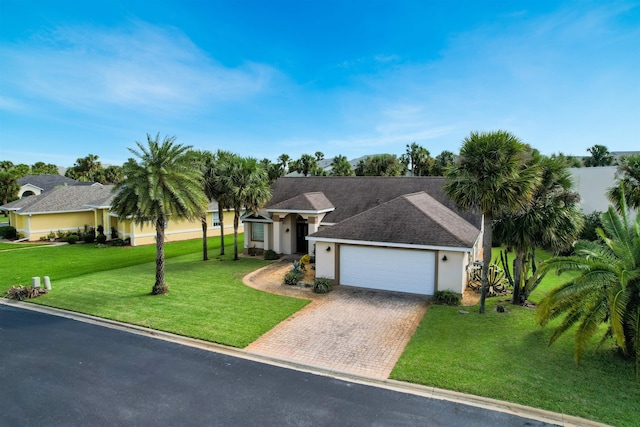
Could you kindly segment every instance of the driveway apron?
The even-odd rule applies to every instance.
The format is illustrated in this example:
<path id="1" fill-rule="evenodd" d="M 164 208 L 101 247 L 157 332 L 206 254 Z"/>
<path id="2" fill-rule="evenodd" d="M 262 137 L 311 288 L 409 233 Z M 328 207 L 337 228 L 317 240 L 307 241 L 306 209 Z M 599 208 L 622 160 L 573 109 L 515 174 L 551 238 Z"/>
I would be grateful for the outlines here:
<path id="1" fill-rule="evenodd" d="M 387 378 L 421 320 L 428 306 L 426 299 L 422 296 L 339 286 L 328 294 L 318 295 L 311 292 L 310 288 L 282 285 L 283 276 L 291 268 L 290 263 L 278 263 L 259 270 L 245 277 L 244 282 L 249 286 L 269 292 L 312 299 L 312 302 L 249 345 L 246 350 L 252 353 L 342 372 L 377 378 Z"/>

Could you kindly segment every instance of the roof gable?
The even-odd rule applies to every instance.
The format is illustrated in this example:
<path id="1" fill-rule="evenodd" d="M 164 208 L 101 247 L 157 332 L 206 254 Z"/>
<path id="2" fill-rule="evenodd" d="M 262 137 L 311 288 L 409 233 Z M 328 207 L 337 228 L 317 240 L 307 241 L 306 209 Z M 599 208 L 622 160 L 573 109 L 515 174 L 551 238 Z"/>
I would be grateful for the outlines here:
<path id="1" fill-rule="evenodd" d="M 291 198 L 269 206 L 267 207 L 267 211 L 271 212 L 280 211 L 297 211 L 302 212 L 306 211 L 321 212 L 326 212 L 334 210 L 335 208 L 329 199 L 325 195 L 323 192 L 306 192 Z"/>
<path id="2" fill-rule="evenodd" d="M 420 192 L 401 196 L 345 220 L 333 226 L 325 228 L 311 235 L 310 238 L 366 241 L 387 243 L 466 248 L 472 248 L 481 231 L 425 192 Z"/>
<path id="3" fill-rule="evenodd" d="M 22 186 L 29 184 L 41 189 L 44 191 L 51 190 L 57 187 L 66 185 L 70 186 L 79 185 L 89 185 L 93 183 L 85 183 L 61 175 L 51 174 L 44 174 L 42 175 L 28 175 L 19 179 L 18 180 L 19 185 Z"/>

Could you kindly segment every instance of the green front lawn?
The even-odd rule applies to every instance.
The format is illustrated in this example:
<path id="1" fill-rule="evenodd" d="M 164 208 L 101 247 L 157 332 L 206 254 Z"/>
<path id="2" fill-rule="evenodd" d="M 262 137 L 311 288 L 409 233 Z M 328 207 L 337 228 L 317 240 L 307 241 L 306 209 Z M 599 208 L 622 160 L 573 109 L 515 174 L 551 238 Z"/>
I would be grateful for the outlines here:
<path id="1" fill-rule="evenodd" d="M 242 276 L 269 263 L 258 258 L 243 258 L 238 261 L 232 261 L 233 248 L 230 244 L 224 249 L 228 255 L 219 258 L 219 239 L 210 239 L 210 261 L 202 262 L 201 240 L 167 244 L 166 278 L 170 291 L 168 295 L 151 296 L 150 292 L 155 278 L 155 246 L 119 248 L 113 247 L 100 249 L 92 245 L 76 245 L 8 252 L 1 255 L 7 264 L 0 274 L 0 288 L 4 290 L 15 284 L 29 284 L 31 276 L 51 276 L 53 291 L 30 302 L 93 315 L 237 347 L 245 346 L 306 305 L 310 301 L 265 293 L 246 286 L 242 282 Z"/>
<path id="2" fill-rule="evenodd" d="M 79 244 L 54 247 L 43 247 L 2 253 L 2 267 L 0 271 L 0 292 L 14 284 L 27 285 L 31 283 L 31 276 L 48 276 L 53 280 L 77 277 L 85 274 L 102 271 L 110 271 L 118 268 L 137 265 L 155 261 L 155 245 L 150 245 L 131 247 L 98 247 L 94 244 Z M 168 259 L 186 254 L 201 253 L 202 249 L 202 240 L 197 239 L 188 241 L 172 242 L 165 243 L 165 258 Z M 213 259 L 219 254 L 220 242 L 219 237 L 208 238 L 209 257 Z M 228 245 L 232 244 L 233 236 L 225 236 L 225 251 L 232 252 L 233 248 L 227 249 Z M 242 236 L 239 237 L 239 245 L 243 244 Z"/>
<path id="3" fill-rule="evenodd" d="M 573 335 L 569 331 L 551 346 L 547 345 L 553 325 L 542 329 L 534 321 L 535 310 L 511 305 L 506 297 L 487 298 L 486 312 L 483 316 L 478 313 L 478 306 L 463 308 L 470 314 L 459 314 L 460 307 L 431 306 L 392 373 L 391 378 L 508 401 L 590 419 L 618 426 L 637 426 L 640 412 L 640 382 L 635 380 L 633 364 L 618 357 L 611 343 L 596 350 L 597 342 L 593 343 L 593 351 L 586 352 L 578 366 L 573 359 Z M 536 302 L 549 290 L 566 279 L 568 275 L 559 276 L 549 274 L 529 299 Z M 496 304 L 502 304 L 510 312 L 500 313 L 493 310 Z"/>

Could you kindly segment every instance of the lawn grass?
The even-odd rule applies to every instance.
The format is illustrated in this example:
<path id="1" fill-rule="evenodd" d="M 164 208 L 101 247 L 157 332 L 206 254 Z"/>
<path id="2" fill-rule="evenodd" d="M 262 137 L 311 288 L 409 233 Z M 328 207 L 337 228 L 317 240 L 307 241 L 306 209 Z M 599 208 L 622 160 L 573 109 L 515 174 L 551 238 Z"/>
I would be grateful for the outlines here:
<path id="1" fill-rule="evenodd" d="M 478 306 L 465 308 L 470 314 L 459 314 L 460 307 L 431 306 L 392 373 L 391 378 L 513 402 L 594 420 L 618 426 L 637 426 L 640 412 L 640 382 L 634 379 L 634 367 L 632 363 L 617 357 L 612 342 L 596 350 L 595 342 L 577 366 L 573 359 L 573 335 L 569 331 L 551 346 L 547 346 L 553 324 L 543 329 L 534 322 L 535 310 L 511 305 L 507 301 L 508 297 L 487 298 L 485 315 L 478 314 Z M 559 277 L 551 272 L 531 296 L 531 301 L 538 301 L 550 289 L 568 278 L 568 274 Z M 494 309 L 496 304 L 505 305 L 509 313 L 497 313 Z"/>
<path id="2" fill-rule="evenodd" d="M 107 271 L 123 267 L 132 266 L 155 261 L 155 245 L 150 245 L 131 247 L 100 247 L 94 244 L 77 244 L 53 247 L 39 247 L 26 250 L 4 252 L 0 255 L 2 259 L 2 267 L 0 271 L 0 294 L 13 285 L 29 285 L 33 276 L 49 276 L 52 281 L 75 277 L 94 272 Z M 192 253 L 202 253 L 202 240 L 193 240 L 165 243 L 165 259 Z M 209 257 L 213 258 L 219 254 L 220 244 L 220 237 L 212 237 L 208 239 Z M 228 234 L 225 238 L 225 245 L 232 244 L 233 236 Z M 239 246 L 243 244 L 243 235 L 239 235 Z"/>
<path id="3" fill-rule="evenodd" d="M 149 263 L 53 281 L 53 291 L 30 302 L 83 313 L 237 347 L 244 347 L 307 304 L 308 300 L 265 293 L 246 286 L 241 282 L 244 275 L 269 263 L 258 258 L 242 258 L 236 262 L 232 260 L 232 246 L 228 246 L 227 255 L 203 262 L 200 252 L 167 259 L 165 270 L 169 291 L 167 295 L 151 296 L 150 292 L 155 278 L 155 263 Z"/>

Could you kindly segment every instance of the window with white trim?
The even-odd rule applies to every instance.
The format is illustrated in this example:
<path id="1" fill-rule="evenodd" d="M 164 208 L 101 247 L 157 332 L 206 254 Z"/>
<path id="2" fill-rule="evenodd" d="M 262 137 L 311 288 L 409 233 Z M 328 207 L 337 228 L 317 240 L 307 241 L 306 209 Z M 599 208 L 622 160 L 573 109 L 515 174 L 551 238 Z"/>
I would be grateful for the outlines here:
<path id="1" fill-rule="evenodd" d="M 220 219 L 219 212 L 213 212 L 212 215 L 212 226 L 220 226 Z"/>
<path id="2" fill-rule="evenodd" d="M 256 223 L 251 223 L 251 240 L 254 241 L 264 241 L 264 223 L 260 223 L 254 222 Z"/>

